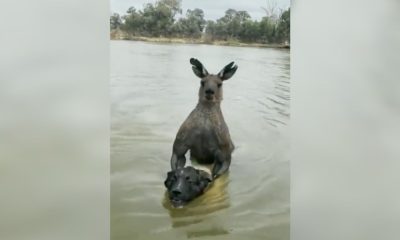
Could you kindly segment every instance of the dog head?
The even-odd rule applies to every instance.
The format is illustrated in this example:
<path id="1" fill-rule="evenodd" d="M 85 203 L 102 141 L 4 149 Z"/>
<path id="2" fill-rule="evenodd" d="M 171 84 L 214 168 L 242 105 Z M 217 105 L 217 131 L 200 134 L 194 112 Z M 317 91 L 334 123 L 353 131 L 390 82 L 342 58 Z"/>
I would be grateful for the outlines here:
<path id="1" fill-rule="evenodd" d="M 181 207 L 203 193 L 211 181 L 211 176 L 207 172 L 200 170 L 194 168 L 190 166 L 183 168 L 179 168 L 175 170 L 168 172 L 167 177 L 164 184 L 168 191 L 169 198 L 171 202 L 174 207 Z"/>

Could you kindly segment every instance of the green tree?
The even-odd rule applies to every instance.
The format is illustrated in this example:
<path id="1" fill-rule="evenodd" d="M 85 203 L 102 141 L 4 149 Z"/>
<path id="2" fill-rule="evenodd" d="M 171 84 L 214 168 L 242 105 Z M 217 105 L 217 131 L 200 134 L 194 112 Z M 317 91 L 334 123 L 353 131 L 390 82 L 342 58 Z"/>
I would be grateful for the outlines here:
<path id="1" fill-rule="evenodd" d="M 118 13 L 114 13 L 110 18 L 110 27 L 111 29 L 115 29 L 119 28 L 122 24 L 122 21 L 120 15 Z"/>
<path id="2" fill-rule="evenodd" d="M 242 34 L 243 34 L 244 30 L 244 26 L 246 22 L 251 21 L 250 15 L 245 11 L 237 11 L 233 9 L 228 9 L 225 13 L 225 15 L 219 19 L 214 23 L 209 22 L 209 24 L 207 27 L 208 30 L 206 31 L 208 35 L 212 35 L 213 40 L 214 39 L 226 40 L 231 39 L 239 39 Z"/>
<path id="3" fill-rule="evenodd" d="M 277 30 L 277 40 L 282 43 L 286 41 L 289 43 L 290 43 L 290 7 L 289 9 L 283 12 L 280 17 L 278 21 Z"/>
<path id="4" fill-rule="evenodd" d="M 121 27 L 121 29 L 132 34 L 138 35 L 142 32 L 140 32 L 142 24 L 142 17 L 140 12 L 137 12 L 135 8 L 134 7 L 130 7 L 127 11 L 127 15 L 125 15 L 122 17 L 124 21 L 124 22 Z"/>
<path id="5" fill-rule="evenodd" d="M 247 23 L 251 22 L 251 18 L 247 11 L 237 11 L 232 22 L 232 32 L 234 36 L 240 40 L 242 40 L 243 36 L 243 33 L 248 31 L 247 30 L 246 27 L 253 27 Z"/>
<path id="6" fill-rule="evenodd" d="M 275 34 L 276 30 L 276 28 L 274 20 L 268 17 L 263 17 L 261 21 L 260 22 L 260 26 L 259 26 L 261 34 L 260 37 L 260 41 L 264 43 L 274 43 L 276 38 Z"/>
<path id="7" fill-rule="evenodd" d="M 202 32 L 206 23 L 205 19 L 204 18 L 204 14 L 203 10 L 197 8 L 193 10 L 187 10 L 186 17 L 189 20 L 190 24 L 196 26 L 200 32 Z"/>
<path id="8" fill-rule="evenodd" d="M 183 37 L 198 38 L 202 36 L 202 32 L 205 26 L 206 22 L 204 18 L 204 14 L 203 10 L 197 8 L 193 10 L 188 9 L 186 13 L 186 17 L 185 18 L 181 18 L 174 24 L 173 29 L 173 34 L 178 37 Z"/>
<path id="9" fill-rule="evenodd" d="M 181 5 L 182 1 L 183 0 L 160 0 L 156 2 L 156 6 L 158 7 L 163 6 L 167 8 L 171 13 L 173 18 L 174 17 L 179 13 L 182 13 Z"/>
<path id="10" fill-rule="evenodd" d="M 144 5 L 142 11 L 138 11 L 133 7 L 129 8 L 125 17 L 124 15 L 124 20 L 123 29 L 126 31 L 136 35 L 149 36 L 157 37 L 160 36 L 170 36 L 171 34 L 172 27 L 174 23 L 174 17 L 177 13 L 181 12 L 181 0 L 160 0 L 153 4 L 149 3 Z"/>
<path id="11" fill-rule="evenodd" d="M 122 17 L 117 14 L 110 15 L 110 25 L 111 29 L 120 29 L 134 35 L 142 36 L 161 37 L 173 37 L 198 38 L 202 37 L 205 31 L 205 41 L 226 40 L 236 40 L 244 42 L 275 43 L 282 43 L 290 41 L 290 8 L 282 12 L 278 18 L 276 14 L 276 4 L 271 4 L 264 9 L 268 15 L 260 21 L 254 21 L 246 11 L 239 11 L 232 9 L 226 10 L 224 16 L 214 21 L 204 19 L 204 11 L 200 9 L 187 10 L 185 17 L 175 20 L 176 15 L 182 12 L 181 7 L 181 0 L 158 0 L 153 4 L 149 3 L 144 5 L 142 10 L 138 10 L 133 7 L 129 8 L 126 14 Z M 269 1 L 269 3 L 274 3 L 274 0 Z"/>
<path id="12" fill-rule="evenodd" d="M 241 30 L 239 34 L 239 37 L 241 41 L 246 42 L 259 42 L 261 38 L 260 24 L 256 21 L 246 20 L 248 21 L 243 22 Z"/>
<path id="13" fill-rule="evenodd" d="M 208 20 L 207 22 L 206 20 L 205 33 L 205 34 L 207 41 L 211 41 L 215 40 L 216 34 L 216 23 L 214 21 L 210 20 Z"/>

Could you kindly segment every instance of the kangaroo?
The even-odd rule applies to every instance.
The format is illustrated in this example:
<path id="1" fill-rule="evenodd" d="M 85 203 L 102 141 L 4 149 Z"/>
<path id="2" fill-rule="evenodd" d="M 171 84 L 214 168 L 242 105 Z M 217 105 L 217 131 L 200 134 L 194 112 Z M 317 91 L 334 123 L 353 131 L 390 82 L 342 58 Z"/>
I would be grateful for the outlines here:
<path id="1" fill-rule="evenodd" d="M 194 74 L 201 79 L 200 86 L 198 94 L 199 98 L 197 105 L 180 127 L 173 144 L 173 150 L 171 160 L 171 166 L 172 170 L 184 168 L 186 161 L 185 154 L 190 149 L 190 157 L 201 164 L 213 164 L 210 176 L 214 179 L 225 173 L 229 168 L 231 161 L 231 155 L 234 149 L 234 145 L 230 137 L 229 131 L 223 117 L 220 105 L 223 97 L 222 86 L 223 82 L 231 78 L 239 67 L 232 62 L 225 66 L 217 75 L 209 73 L 200 61 L 192 57 L 190 60 Z"/>

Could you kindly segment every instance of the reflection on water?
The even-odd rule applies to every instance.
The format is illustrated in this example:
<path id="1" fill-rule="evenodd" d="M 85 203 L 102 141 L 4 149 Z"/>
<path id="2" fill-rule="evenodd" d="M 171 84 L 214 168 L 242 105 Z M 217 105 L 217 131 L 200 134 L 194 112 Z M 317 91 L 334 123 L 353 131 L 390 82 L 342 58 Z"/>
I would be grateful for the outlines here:
<path id="1" fill-rule="evenodd" d="M 289 52 L 285 50 L 228 47 L 201 45 L 157 44 L 123 41 L 111 41 L 111 236 L 111 240 L 164 239 L 289 239 L 289 144 L 286 132 L 289 123 L 290 101 Z M 232 156 L 232 162 L 229 173 L 216 180 L 203 195 L 181 208 L 172 208 L 168 200 L 163 182 L 170 167 L 170 160 L 173 140 L 180 125 L 197 103 L 197 95 L 199 80 L 193 75 L 189 62 L 189 57 L 195 57 L 201 60 L 210 72 L 215 73 L 232 60 L 240 66 L 234 77 L 224 83 L 224 100 L 221 107 L 236 148 Z"/>

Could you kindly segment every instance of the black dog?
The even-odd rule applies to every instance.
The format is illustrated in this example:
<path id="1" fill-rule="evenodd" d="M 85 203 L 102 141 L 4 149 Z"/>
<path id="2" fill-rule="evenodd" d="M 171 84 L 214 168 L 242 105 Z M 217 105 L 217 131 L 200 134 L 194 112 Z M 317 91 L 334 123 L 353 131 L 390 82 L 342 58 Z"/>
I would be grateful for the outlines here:
<path id="1" fill-rule="evenodd" d="M 190 166 L 186 166 L 188 167 L 176 169 L 171 171 L 167 173 L 167 178 L 164 183 L 168 191 L 169 198 L 171 202 L 174 207 L 181 207 L 195 198 L 202 194 L 211 182 L 211 175 L 206 172 L 202 170 L 196 169 Z"/>

